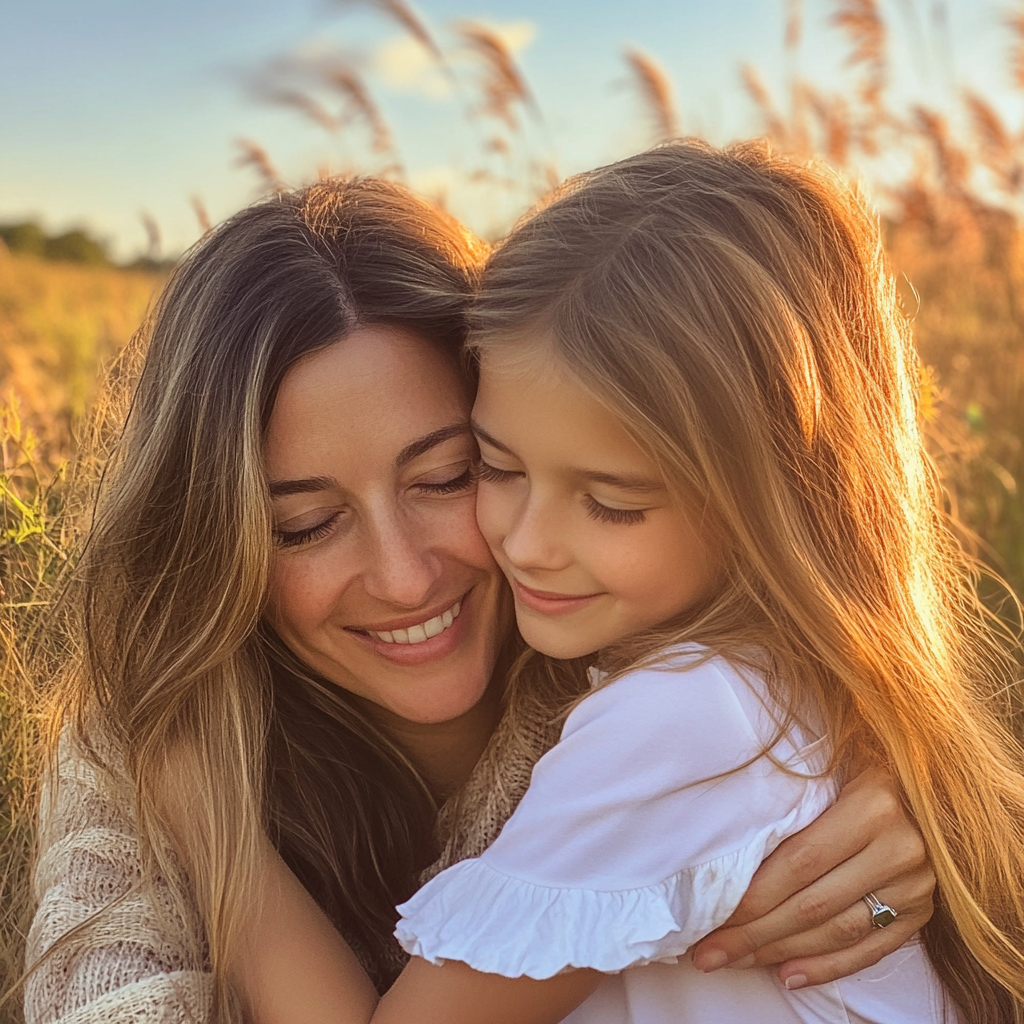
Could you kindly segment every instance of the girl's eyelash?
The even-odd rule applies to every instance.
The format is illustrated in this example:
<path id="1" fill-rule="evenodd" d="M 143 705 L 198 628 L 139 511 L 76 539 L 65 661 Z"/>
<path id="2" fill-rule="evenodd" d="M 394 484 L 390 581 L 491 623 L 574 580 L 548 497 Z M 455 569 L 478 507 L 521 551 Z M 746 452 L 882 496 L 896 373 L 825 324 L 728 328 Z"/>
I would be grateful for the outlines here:
<path id="1" fill-rule="evenodd" d="M 468 489 L 474 482 L 473 466 L 469 465 L 463 472 L 456 477 L 439 483 L 419 484 L 422 489 L 432 494 L 449 494 Z"/>
<path id="2" fill-rule="evenodd" d="M 599 503 L 590 495 L 585 496 L 588 513 L 592 518 L 601 522 L 621 525 L 638 524 L 644 522 L 646 517 L 646 510 L 612 508 Z"/>
<path id="3" fill-rule="evenodd" d="M 319 524 L 304 530 L 292 531 L 274 530 L 274 536 L 279 546 L 284 547 L 298 546 L 318 540 L 327 535 L 341 514 L 340 511 L 333 514 Z"/>
<path id="4" fill-rule="evenodd" d="M 503 483 L 519 475 L 515 472 L 503 470 L 488 464 L 482 460 L 477 462 L 475 472 L 478 479 L 488 483 Z"/>

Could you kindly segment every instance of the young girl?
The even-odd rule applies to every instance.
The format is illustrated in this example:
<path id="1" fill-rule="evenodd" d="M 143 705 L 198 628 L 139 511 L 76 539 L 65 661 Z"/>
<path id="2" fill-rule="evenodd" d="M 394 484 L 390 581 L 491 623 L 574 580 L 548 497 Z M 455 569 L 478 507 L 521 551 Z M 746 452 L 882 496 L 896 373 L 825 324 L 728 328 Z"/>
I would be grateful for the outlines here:
<path id="1" fill-rule="evenodd" d="M 478 515 L 482 530 L 514 590 L 518 626 L 533 648 L 559 658 L 590 658 L 593 691 L 568 713 L 560 743 L 538 762 L 527 794 L 490 850 L 441 873 L 402 906 L 397 935 L 414 960 L 379 1005 L 345 950 L 326 956 L 337 1019 L 382 1024 L 670 1024 L 837 1022 L 1007 1024 L 1024 1020 L 1024 779 L 992 699 L 1013 673 L 966 582 L 963 559 L 943 524 L 918 427 L 916 361 L 872 220 L 834 177 L 747 146 L 723 151 L 690 142 L 672 144 L 583 176 L 514 232 L 488 265 L 476 317 L 481 382 L 473 417 L 480 448 Z M 891 767 L 922 830 L 940 882 L 941 904 L 925 935 L 851 978 L 818 987 L 784 987 L 767 968 L 701 974 L 685 955 L 691 944 L 729 918 L 762 858 L 831 803 L 845 765 L 865 751 Z M 864 919 L 883 927 L 893 917 L 883 892 L 865 897 Z"/>

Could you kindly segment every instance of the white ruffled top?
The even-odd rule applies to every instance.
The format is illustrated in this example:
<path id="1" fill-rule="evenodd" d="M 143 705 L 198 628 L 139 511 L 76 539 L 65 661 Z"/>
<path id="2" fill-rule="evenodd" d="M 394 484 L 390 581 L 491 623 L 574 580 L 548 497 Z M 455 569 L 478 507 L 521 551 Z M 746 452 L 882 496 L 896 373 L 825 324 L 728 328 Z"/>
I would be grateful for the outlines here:
<path id="1" fill-rule="evenodd" d="M 814 820 L 836 798 L 836 781 L 820 775 L 828 756 L 827 739 L 795 725 L 779 737 L 779 714 L 762 679 L 692 645 L 671 652 L 665 667 L 637 670 L 596 689 L 567 718 L 560 742 L 536 764 L 528 792 L 492 846 L 482 856 L 456 864 L 435 877 L 401 907 L 396 934 L 406 951 L 435 963 L 456 959 L 484 972 L 544 979 L 571 968 L 593 968 L 610 976 L 566 1021 L 575 1024 L 766 1024 L 798 1022 L 937 1024 L 944 1021 L 942 991 L 919 942 L 911 942 L 867 971 L 832 984 L 788 992 L 770 969 L 728 970 L 702 976 L 682 954 L 732 914 L 761 861 L 784 840 Z"/>

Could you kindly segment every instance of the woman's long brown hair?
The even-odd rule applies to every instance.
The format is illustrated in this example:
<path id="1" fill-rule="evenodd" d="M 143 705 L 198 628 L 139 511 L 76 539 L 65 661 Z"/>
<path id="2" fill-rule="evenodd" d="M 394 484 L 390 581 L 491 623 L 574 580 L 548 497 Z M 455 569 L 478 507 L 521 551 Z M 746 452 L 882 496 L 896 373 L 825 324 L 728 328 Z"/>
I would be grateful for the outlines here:
<path id="1" fill-rule="evenodd" d="M 343 690 L 311 674 L 261 623 L 272 553 L 272 518 L 262 463 L 262 437 L 282 378 L 296 359 L 339 340 L 360 324 L 397 323 L 460 354 L 484 247 L 453 220 L 399 186 L 372 179 L 326 181 L 260 202 L 225 222 L 184 257 L 163 292 L 145 338 L 145 360 L 122 435 L 107 466 L 92 526 L 68 603 L 82 607 L 78 630 L 83 655 L 67 674 L 62 720 L 85 738 L 101 734 L 126 760 L 147 880 L 160 876 L 170 884 L 176 911 L 163 926 L 202 917 L 206 932 L 188 935 L 196 967 L 215 973 L 214 1020 L 235 1020 L 239 1012 L 225 975 L 251 895 L 260 831 L 268 827 L 281 852 L 383 987 L 397 970 L 392 932 L 396 904 L 415 891 L 419 871 L 434 858 L 435 803 L 414 766 Z M 172 828 L 159 795 L 168 785 L 188 794 L 188 828 Z M 87 930 L 64 940 L 88 945 Z"/>
<path id="2" fill-rule="evenodd" d="M 1006 637 L 977 600 L 968 563 L 944 520 L 936 475 L 923 447 L 918 420 L 918 363 L 882 250 L 877 223 L 838 178 L 825 170 L 775 157 L 765 145 L 749 144 L 724 151 L 680 141 L 581 176 L 513 232 L 488 263 L 475 312 L 475 347 L 553 360 L 610 410 L 657 460 L 678 499 L 718 536 L 726 553 L 725 586 L 705 608 L 608 653 L 618 666 L 633 664 L 672 643 L 695 640 L 734 659 L 768 651 L 771 676 L 795 717 L 814 706 L 823 710 L 834 747 L 833 768 L 865 749 L 893 772 L 923 836 L 938 878 L 938 910 L 925 931 L 928 953 L 969 1024 L 1009 1024 L 1024 1021 L 1024 789 L 1020 750 L 1005 727 L 1004 698 L 1019 682 Z"/>

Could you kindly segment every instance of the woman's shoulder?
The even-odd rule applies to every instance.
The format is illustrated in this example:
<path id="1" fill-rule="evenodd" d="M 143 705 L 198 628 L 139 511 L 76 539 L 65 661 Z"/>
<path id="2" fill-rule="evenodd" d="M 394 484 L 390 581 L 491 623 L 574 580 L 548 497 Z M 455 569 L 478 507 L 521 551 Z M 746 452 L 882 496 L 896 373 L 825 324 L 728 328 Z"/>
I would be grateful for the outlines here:
<path id="1" fill-rule="evenodd" d="M 142 886 L 142 862 L 132 806 L 131 789 L 117 746 L 94 732 L 87 737 L 67 726 L 62 733 L 44 783 L 39 812 L 38 853 L 33 876 L 36 910 L 27 941 L 26 962 L 31 971 L 24 988 L 26 1021 L 121 1021 L 149 1019 L 150 1007 L 169 1013 L 187 1005 L 194 1020 L 206 1019 L 200 1010 L 209 996 L 209 976 L 194 968 L 187 944 L 172 926 L 175 916 L 163 884 Z"/>

